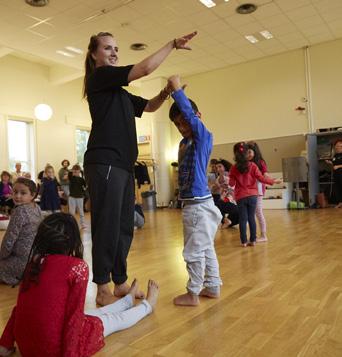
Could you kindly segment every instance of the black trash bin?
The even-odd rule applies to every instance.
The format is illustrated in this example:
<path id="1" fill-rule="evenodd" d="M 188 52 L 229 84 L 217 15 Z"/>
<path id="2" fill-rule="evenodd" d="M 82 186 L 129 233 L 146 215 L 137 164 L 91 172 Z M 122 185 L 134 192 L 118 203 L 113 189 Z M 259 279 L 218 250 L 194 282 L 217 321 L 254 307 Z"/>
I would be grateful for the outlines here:
<path id="1" fill-rule="evenodd" d="M 142 206 L 144 210 L 156 210 L 157 205 L 156 202 L 156 192 L 154 191 L 143 191 L 145 192 L 141 192 L 142 202 Z"/>

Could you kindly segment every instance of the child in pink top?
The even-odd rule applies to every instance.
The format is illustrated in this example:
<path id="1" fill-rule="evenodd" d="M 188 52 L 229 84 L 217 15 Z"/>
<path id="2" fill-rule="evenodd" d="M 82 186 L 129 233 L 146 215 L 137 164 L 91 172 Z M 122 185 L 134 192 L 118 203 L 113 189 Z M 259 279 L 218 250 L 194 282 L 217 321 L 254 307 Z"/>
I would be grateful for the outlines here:
<path id="1" fill-rule="evenodd" d="M 267 242 L 266 225 L 266 221 L 264 216 L 262 207 L 263 197 L 265 193 L 265 184 L 261 183 L 262 182 L 257 182 L 258 191 L 256 211 L 256 215 L 259 225 L 261 233 L 260 237 L 257 238 L 257 242 Z M 262 156 L 261 152 L 257 143 L 255 142 L 249 142 L 248 145 L 249 149 L 248 150 L 248 160 L 255 163 L 258 167 L 263 176 L 267 175 L 267 166 L 265 161 Z"/>
<path id="2" fill-rule="evenodd" d="M 255 214 L 258 194 L 257 181 L 272 185 L 275 183 L 279 183 L 282 181 L 269 178 L 263 176 L 256 164 L 248 160 L 248 145 L 242 142 L 235 144 L 233 149 L 236 163 L 231 169 L 229 175 L 229 186 L 235 186 L 235 198 L 237 202 L 239 213 L 239 223 L 241 243 L 243 247 L 247 247 L 247 221 L 250 228 L 250 245 L 254 246 L 256 241 L 256 229 Z"/>

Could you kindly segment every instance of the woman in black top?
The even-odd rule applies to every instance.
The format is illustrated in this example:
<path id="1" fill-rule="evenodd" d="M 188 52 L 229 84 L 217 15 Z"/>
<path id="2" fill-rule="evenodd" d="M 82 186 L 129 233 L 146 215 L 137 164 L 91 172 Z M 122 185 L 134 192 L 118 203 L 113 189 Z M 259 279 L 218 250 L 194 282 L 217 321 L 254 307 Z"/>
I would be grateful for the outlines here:
<path id="1" fill-rule="evenodd" d="M 132 81 L 143 77 L 153 72 L 163 62 L 173 49 L 190 49 L 187 42 L 195 36 L 196 32 L 171 41 L 156 52 L 137 64 L 121 67 L 117 66 L 118 62 L 118 49 L 116 41 L 110 33 L 102 32 L 97 35 L 91 37 L 85 63 L 84 94 L 88 101 L 92 122 L 92 127 L 84 159 L 85 175 L 89 190 L 91 207 L 92 254 L 93 280 L 98 286 L 96 301 L 99 305 L 105 305 L 113 302 L 116 296 L 123 296 L 127 294 L 129 287 L 127 283 L 127 265 L 126 261 L 133 236 L 134 226 L 134 166 L 138 153 L 135 121 L 135 117 L 141 117 L 144 112 L 155 112 L 170 94 L 166 86 L 157 96 L 149 100 L 131 94 L 121 87 L 126 86 Z M 115 285 L 114 294 L 110 291 L 108 284 L 112 278 Z M 139 293 L 137 297 L 143 297 L 143 293 Z"/>

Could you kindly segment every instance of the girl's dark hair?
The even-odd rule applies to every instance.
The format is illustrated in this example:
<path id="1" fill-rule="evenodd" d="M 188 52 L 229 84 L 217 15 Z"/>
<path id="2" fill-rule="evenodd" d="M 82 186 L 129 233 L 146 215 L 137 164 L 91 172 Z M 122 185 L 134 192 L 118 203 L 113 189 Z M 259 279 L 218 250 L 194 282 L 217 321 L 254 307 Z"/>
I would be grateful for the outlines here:
<path id="1" fill-rule="evenodd" d="M 252 141 L 247 143 L 249 149 L 254 151 L 254 156 L 252 160 L 251 161 L 255 163 L 261 171 L 262 167 L 261 162 L 264 161 L 265 163 L 265 161 L 262 156 L 260 149 L 257 143 Z"/>
<path id="2" fill-rule="evenodd" d="M 68 163 L 68 166 L 70 166 L 70 164 L 69 160 L 65 159 L 61 162 L 62 167 L 65 161 L 66 162 Z"/>
<path id="3" fill-rule="evenodd" d="M 226 172 L 227 170 L 229 173 L 231 166 L 232 168 L 232 163 L 231 163 L 228 161 L 224 159 L 219 158 L 221 159 L 217 160 L 216 165 L 218 164 L 222 164 L 224 167 Z"/>
<path id="4" fill-rule="evenodd" d="M 174 120 L 178 115 L 182 114 L 176 102 L 174 102 L 171 106 L 169 112 L 169 117 L 171 121 L 175 121 Z M 196 113 L 200 112 L 199 111 L 197 106 L 195 102 L 188 98 L 192 107 L 193 111 Z"/>
<path id="5" fill-rule="evenodd" d="M 87 98 L 87 84 L 89 77 L 94 71 L 96 67 L 96 65 L 95 61 L 92 56 L 92 55 L 97 49 L 99 43 L 98 38 L 108 36 L 113 37 L 112 33 L 106 32 L 100 32 L 96 35 L 91 36 L 90 41 L 88 45 L 88 50 L 86 55 L 85 64 L 85 75 L 83 85 L 83 98 Z"/>
<path id="6" fill-rule="evenodd" d="M 9 172 L 4 170 L 4 171 L 1 172 L 1 176 L 0 177 L 2 181 L 3 177 L 4 176 L 8 176 L 10 181 L 12 177 L 10 173 Z"/>
<path id="7" fill-rule="evenodd" d="M 233 148 L 235 163 L 236 161 L 236 166 L 239 172 L 243 174 L 244 173 L 248 172 L 249 162 L 247 158 L 248 149 L 248 145 L 244 142 L 240 142 L 236 144 L 235 144 Z"/>
<path id="8" fill-rule="evenodd" d="M 14 187 L 17 184 L 22 184 L 26 186 L 29 190 L 31 194 L 31 195 L 35 196 L 35 195 L 37 191 L 37 187 L 35 183 L 30 179 L 22 177 L 18 177 L 16 181 L 15 182 Z"/>
<path id="9" fill-rule="evenodd" d="M 43 261 L 41 260 L 48 255 L 58 254 L 75 257 L 83 259 L 83 245 L 81 239 L 78 225 L 75 219 L 71 214 L 63 213 L 55 213 L 46 217 L 39 225 L 31 250 L 26 268 L 24 273 L 22 289 L 24 290 L 28 289 L 31 283 L 38 283 Z"/>

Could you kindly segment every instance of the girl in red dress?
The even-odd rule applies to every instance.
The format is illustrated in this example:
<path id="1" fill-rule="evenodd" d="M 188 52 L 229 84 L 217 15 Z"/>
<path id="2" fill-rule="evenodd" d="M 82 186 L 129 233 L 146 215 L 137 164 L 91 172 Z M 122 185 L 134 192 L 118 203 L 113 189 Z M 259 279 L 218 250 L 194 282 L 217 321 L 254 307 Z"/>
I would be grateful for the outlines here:
<path id="1" fill-rule="evenodd" d="M 72 215 L 63 213 L 56 213 L 46 217 L 40 225 L 32 247 L 29 263 L 26 268 L 23 280 L 20 287 L 17 304 L 14 308 L 0 340 L 0 356 L 7 356 L 14 352 L 14 345 L 15 341 L 23 357 L 45 356 L 54 357 L 80 357 L 91 356 L 104 346 L 104 337 L 116 331 L 128 328 L 152 312 L 157 300 L 158 292 L 158 285 L 153 281 L 149 280 L 147 298 L 134 307 L 134 300 L 138 287 L 137 282 L 133 281 L 128 295 L 112 304 L 84 313 L 84 307 L 88 278 L 88 267 L 83 258 L 83 247 L 77 223 Z"/>

